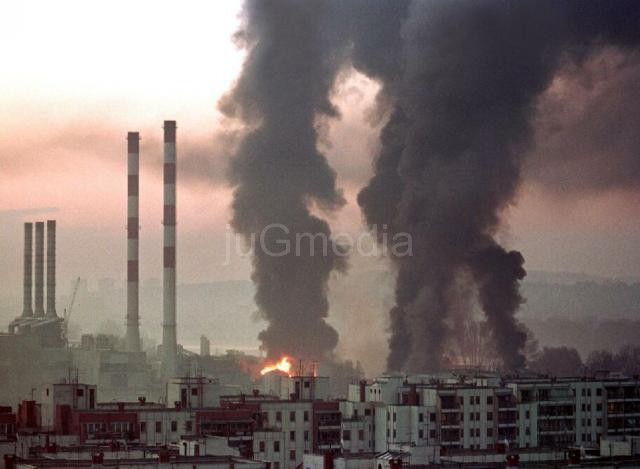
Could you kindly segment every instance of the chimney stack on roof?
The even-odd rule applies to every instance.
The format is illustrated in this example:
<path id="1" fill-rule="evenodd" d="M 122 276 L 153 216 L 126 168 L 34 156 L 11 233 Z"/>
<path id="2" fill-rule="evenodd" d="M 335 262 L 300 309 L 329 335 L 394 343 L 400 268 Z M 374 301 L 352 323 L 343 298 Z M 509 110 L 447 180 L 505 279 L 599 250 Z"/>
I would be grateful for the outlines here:
<path id="1" fill-rule="evenodd" d="M 175 378 L 177 371 L 177 345 L 176 322 L 176 121 L 164 121 L 164 191 L 163 242 L 164 246 L 163 253 L 163 374 L 166 379 Z"/>
<path id="2" fill-rule="evenodd" d="M 56 220 L 48 220 L 47 223 L 47 300 L 46 317 L 51 318 L 57 318 L 56 309 Z"/>
<path id="3" fill-rule="evenodd" d="M 41 317 L 45 315 L 44 304 L 44 222 L 36 222 L 35 227 L 35 293 L 34 316 Z"/>
<path id="4" fill-rule="evenodd" d="M 23 280 L 23 310 L 22 317 L 33 317 L 33 244 L 33 223 L 27 222 L 29 223 L 24 223 L 24 267 L 23 271 L 24 275 Z"/>
<path id="5" fill-rule="evenodd" d="M 127 305 L 126 328 L 126 344 L 128 352 L 139 352 L 141 349 L 139 327 L 139 142 L 140 138 L 138 132 L 129 132 L 127 138 L 128 167 L 127 232 Z"/>

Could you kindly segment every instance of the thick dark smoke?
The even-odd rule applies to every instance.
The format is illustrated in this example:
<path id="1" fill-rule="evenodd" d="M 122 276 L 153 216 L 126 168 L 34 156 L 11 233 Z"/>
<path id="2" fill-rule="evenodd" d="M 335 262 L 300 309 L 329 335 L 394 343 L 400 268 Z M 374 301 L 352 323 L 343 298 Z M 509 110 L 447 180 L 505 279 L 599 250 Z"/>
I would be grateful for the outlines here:
<path id="1" fill-rule="evenodd" d="M 640 189 L 640 167 L 638 130 L 640 126 L 640 51 L 625 51 L 609 46 L 591 55 L 583 64 L 567 64 L 557 73 L 551 86 L 538 101 L 535 122 L 535 147 L 529 155 L 525 170 L 526 178 L 563 197 L 577 197 L 620 190 L 637 193 Z"/>
<path id="2" fill-rule="evenodd" d="M 385 88 L 394 104 L 391 118 L 381 136 L 382 148 L 376 160 L 374 176 L 358 197 L 369 226 L 389 225 L 391 233 L 408 232 L 413 238 L 413 257 L 395 257 L 398 272 L 395 306 L 392 310 L 389 368 L 422 371 L 437 368 L 442 364 L 443 348 L 448 333 L 446 320 L 452 315 L 454 282 L 464 272 L 471 273 L 483 309 L 504 368 L 513 369 L 523 366 L 526 335 L 514 315 L 521 302 L 518 282 L 525 276 L 522 254 L 504 249 L 495 239 L 502 210 L 513 200 L 521 178 L 522 159 L 531 139 L 531 121 L 536 99 L 545 89 L 562 62 L 583 60 L 592 49 L 608 42 L 632 45 L 639 37 L 637 5 L 631 2 L 497 2 L 456 1 L 422 2 L 412 3 L 408 19 L 402 24 L 402 67 L 385 82 Z"/>
<path id="3" fill-rule="evenodd" d="M 332 271 L 342 268 L 344 260 L 330 240 L 330 229 L 326 221 L 311 214 L 310 204 L 330 211 L 345 203 L 336 185 L 336 175 L 317 148 L 318 134 L 316 127 L 317 119 L 337 116 L 337 112 L 329 100 L 331 88 L 344 58 L 342 39 L 331 32 L 332 4 L 321 1 L 246 1 L 244 13 L 245 25 L 239 36 L 250 49 L 240 79 L 223 104 L 223 109 L 229 114 L 239 116 L 254 128 L 242 141 L 231 166 L 231 177 L 235 187 L 232 226 L 254 245 L 253 278 L 257 288 L 255 299 L 261 315 L 269 324 L 259 337 L 271 358 L 285 353 L 298 358 L 322 359 L 335 348 L 338 339 L 337 332 L 324 321 L 328 314 L 327 283 Z M 296 253 L 296 234 L 304 237 Z"/>
<path id="4" fill-rule="evenodd" d="M 452 0 L 430 1 L 251 1 L 245 6 L 245 27 L 239 36 L 250 51 L 238 84 L 223 105 L 228 114 L 241 117 L 252 129 L 242 141 L 230 169 L 235 190 L 233 226 L 249 240 L 265 235 L 266 246 L 256 245 L 253 278 L 257 286 L 256 302 L 269 325 L 260 337 L 269 354 L 290 353 L 297 356 L 320 358 L 333 351 L 338 334 L 325 322 L 328 312 L 326 291 L 329 274 L 343 266 L 343 258 L 329 247 L 327 256 L 317 255 L 322 248 L 317 239 L 307 239 L 300 255 L 271 256 L 266 250 L 281 251 L 280 241 L 294 241 L 296 233 L 321 234 L 330 239 L 329 224 L 309 212 L 312 205 L 329 211 L 341 207 L 343 200 L 335 185 L 335 175 L 318 149 L 317 119 L 338 117 L 329 99 L 338 72 L 347 62 L 382 85 L 378 101 L 381 114 L 390 116 L 380 136 L 381 148 L 374 161 L 374 176 L 357 197 L 367 223 L 394 243 L 394 234 L 407 233 L 412 237 L 412 255 L 392 258 L 397 268 L 396 304 L 391 311 L 389 370 L 424 371 L 441 367 L 452 320 L 458 313 L 461 278 L 474 292 L 490 326 L 492 339 L 506 369 L 522 367 L 526 334 L 514 315 L 522 301 L 518 284 L 525 274 L 523 256 L 500 245 L 496 238 L 502 210 L 514 201 L 521 179 L 523 161 L 533 140 L 532 121 L 537 101 L 560 68 L 568 63 L 581 64 L 604 45 L 629 46 L 638 42 L 640 1 L 502 1 Z M 280 222 L 290 233 L 264 228 Z"/>

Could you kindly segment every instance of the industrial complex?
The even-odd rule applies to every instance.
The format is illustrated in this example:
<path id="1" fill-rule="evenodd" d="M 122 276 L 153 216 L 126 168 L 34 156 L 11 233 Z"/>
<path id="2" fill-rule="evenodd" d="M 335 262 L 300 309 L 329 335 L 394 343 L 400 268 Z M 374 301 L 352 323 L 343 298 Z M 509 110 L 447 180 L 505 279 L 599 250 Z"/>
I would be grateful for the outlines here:
<path id="1" fill-rule="evenodd" d="M 640 379 L 603 372 L 601 376 L 558 378 L 531 375 L 507 376 L 480 370 L 462 370 L 421 375 L 389 374 L 370 380 L 355 380 L 348 388 L 336 391 L 328 377 L 318 376 L 315 365 L 295 367 L 288 356 L 276 363 L 244 355 L 211 356 L 209 339 L 201 337 L 200 354 L 185 351 L 177 342 L 178 315 L 176 309 L 176 194 L 177 158 L 175 121 L 164 121 L 163 343 L 150 355 L 142 347 L 139 323 L 139 133 L 128 132 L 127 269 L 126 335 L 121 343 L 106 335 L 83 335 L 79 343 L 70 343 L 67 336 L 68 313 L 56 311 L 56 220 L 24 223 L 23 309 L 0 337 L 0 401 L 0 447 L 5 467 L 203 467 L 257 469 L 387 469 L 455 465 L 482 467 L 571 464 L 632 466 L 640 464 Z"/>

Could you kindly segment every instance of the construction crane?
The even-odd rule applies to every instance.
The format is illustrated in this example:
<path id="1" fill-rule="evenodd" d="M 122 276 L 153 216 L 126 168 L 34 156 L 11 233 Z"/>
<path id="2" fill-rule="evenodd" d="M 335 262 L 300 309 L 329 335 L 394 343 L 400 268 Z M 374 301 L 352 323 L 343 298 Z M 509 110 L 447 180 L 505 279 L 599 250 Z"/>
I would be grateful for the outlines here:
<path id="1" fill-rule="evenodd" d="M 78 276 L 75 282 L 68 306 L 64 310 L 64 321 L 63 328 L 64 338 L 67 339 L 68 337 L 68 331 L 69 321 L 73 308 L 78 290 L 81 278 Z"/>

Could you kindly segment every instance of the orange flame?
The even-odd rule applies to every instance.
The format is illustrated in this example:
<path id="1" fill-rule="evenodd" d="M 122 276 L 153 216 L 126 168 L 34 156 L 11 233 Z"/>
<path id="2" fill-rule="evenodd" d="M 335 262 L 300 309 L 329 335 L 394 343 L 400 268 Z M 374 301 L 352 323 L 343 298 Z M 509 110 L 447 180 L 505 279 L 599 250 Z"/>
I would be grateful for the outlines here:
<path id="1" fill-rule="evenodd" d="M 261 375 L 264 375 L 270 372 L 275 371 L 280 371 L 289 374 L 291 369 L 292 365 L 288 357 L 285 356 L 279 360 L 277 363 L 270 365 L 265 366 L 260 372 Z"/>

